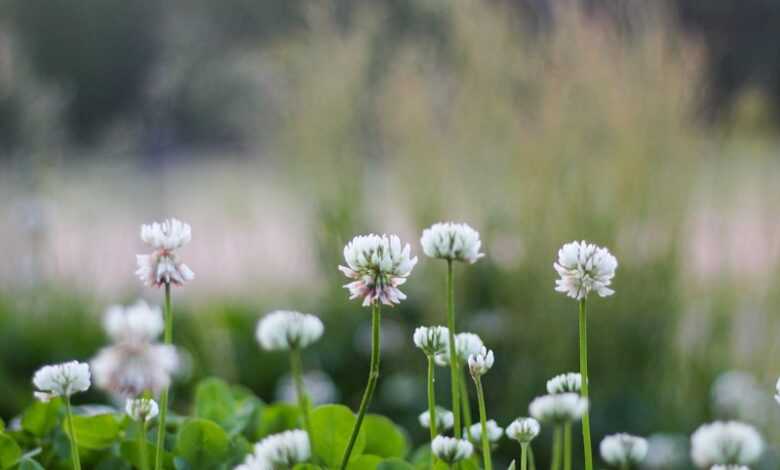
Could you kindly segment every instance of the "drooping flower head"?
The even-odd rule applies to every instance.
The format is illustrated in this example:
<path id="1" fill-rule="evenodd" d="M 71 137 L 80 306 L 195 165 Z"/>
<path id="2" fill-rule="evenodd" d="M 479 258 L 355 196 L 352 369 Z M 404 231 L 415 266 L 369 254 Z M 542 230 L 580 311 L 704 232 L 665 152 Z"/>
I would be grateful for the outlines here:
<path id="1" fill-rule="evenodd" d="M 759 459 L 764 449 L 764 442 L 757 430 L 750 425 L 735 421 L 720 421 L 700 426 L 691 437 L 691 458 L 696 465 L 701 468 L 708 468 L 715 465 L 751 465 Z"/>
<path id="2" fill-rule="evenodd" d="M 586 298 L 591 291 L 595 291 L 601 298 L 611 295 L 615 292 L 608 287 L 611 283 L 618 265 L 616 258 L 606 249 L 583 241 L 579 242 L 575 241 L 564 245 L 558 252 L 558 261 L 554 263 L 554 267 L 560 277 L 556 282 L 556 291 L 564 293 L 570 297 L 579 300 Z"/>
<path id="3" fill-rule="evenodd" d="M 455 344 L 458 360 L 462 363 L 466 363 L 471 355 L 478 354 L 485 345 L 479 336 L 473 333 L 464 332 L 455 335 Z M 444 346 L 444 351 L 435 356 L 435 361 L 438 366 L 448 367 L 450 363 L 449 342 L 447 341 Z"/>
<path id="4" fill-rule="evenodd" d="M 248 456 L 244 463 L 234 470 L 274 470 L 278 468 L 292 468 L 295 464 L 306 462 L 311 456 L 311 450 L 309 438 L 306 432 L 301 430 L 292 430 L 268 436 L 255 445 L 254 453 Z"/>
<path id="5" fill-rule="evenodd" d="M 549 394 L 572 393 L 580 393 L 581 389 L 582 379 L 580 373 L 564 373 L 556 376 L 547 381 L 546 387 Z"/>
<path id="6" fill-rule="evenodd" d="M 451 429 L 454 423 L 454 416 L 452 412 L 436 405 L 436 426 L 438 431 L 445 431 Z M 430 428 L 430 414 L 428 409 L 419 415 L 418 420 L 421 426 L 425 428 Z"/>
<path id="7" fill-rule="evenodd" d="M 472 376 L 477 377 L 484 375 L 491 369 L 494 363 L 494 355 L 492 350 L 489 350 L 483 346 L 479 353 L 469 356 L 468 363 L 470 372 Z"/>
<path id="8" fill-rule="evenodd" d="M 178 260 L 176 250 L 182 247 L 191 241 L 191 227 L 187 224 L 173 218 L 160 223 L 156 222 L 148 225 L 142 225 L 140 235 L 143 242 L 155 250 L 150 254 L 137 255 L 137 263 L 138 267 L 136 274 L 145 285 L 152 287 L 160 287 L 166 284 L 171 284 L 179 286 L 194 279 L 194 274 L 189 267 Z"/>
<path id="9" fill-rule="evenodd" d="M 130 307 L 113 306 L 109 308 L 104 319 L 104 327 L 115 343 L 100 350 L 91 362 L 92 370 L 96 386 L 118 396 L 128 398 L 137 397 L 147 390 L 155 394 L 168 387 L 173 373 L 179 367 L 179 357 L 174 347 L 156 342 L 163 329 L 163 319 L 159 308 L 153 308 L 144 302 L 140 301 Z"/>
<path id="10" fill-rule="evenodd" d="M 522 444 L 529 443 L 539 434 L 541 426 L 537 420 L 529 417 L 522 417 L 516 419 L 507 427 L 505 432 L 508 437 L 517 441 Z"/>
<path id="11" fill-rule="evenodd" d="M 38 390 L 34 394 L 37 399 L 46 402 L 56 397 L 68 397 L 76 393 L 88 390 L 91 383 L 91 376 L 88 364 L 74 361 L 64 363 L 55 365 L 47 365 L 39 369 L 33 376 L 33 383 Z"/>
<path id="12" fill-rule="evenodd" d="M 263 348 L 270 351 L 279 350 L 288 350 L 292 348 L 305 348 L 319 339 L 324 331 L 324 326 L 321 320 L 314 315 L 293 311 L 280 310 L 269 313 L 258 322 L 256 333 L 257 340 Z"/>
<path id="13" fill-rule="evenodd" d="M 391 306 L 399 303 L 407 297 L 398 287 L 404 284 L 417 262 L 417 257 L 411 258 L 409 244 L 402 246 L 400 239 L 395 235 L 377 235 L 371 234 L 356 237 L 344 247 L 344 257 L 347 266 L 339 266 L 339 270 L 354 281 L 343 286 L 350 291 L 350 299 L 363 298 L 363 306 L 371 306 L 375 301 Z"/>
<path id="14" fill-rule="evenodd" d="M 141 421 L 148 422 L 157 416 L 159 412 L 159 407 L 155 400 L 144 398 L 138 398 L 134 399 L 127 399 L 125 410 L 130 417 L 137 421 Z"/>
<path id="15" fill-rule="evenodd" d="M 472 443 L 465 439 L 452 438 L 439 435 L 435 437 L 431 444 L 431 448 L 432 452 L 436 457 L 449 464 L 453 464 L 468 458 L 472 455 L 474 449 Z"/>
<path id="16" fill-rule="evenodd" d="M 446 353 L 448 342 L 449 328 L 442 326 L 436 326 L 428 327 L 422 326 L 415 329 L 413 336 L 413 341 L 416 347 L 422 350 L 428 357 L 434 357 L 438 354 Z"/>
<path id="17" fill-rule="evenodd" d="M 464 223 L 445 222 L 447 223 L 437 223 L 424 230 L 421 239 L 421 243 L 424 253 L 429 257 L 455 261 L 462 261 L 473 263 L 485 255 L 479 252 L 481 245 L 479 233 L 468 225 Z"/>
<path id="18" fill-rule="evenodd" d="M 608 464 L 617 468 L 623 468 L 640 464 L 644 459 L 648 451 L 648 443 L 646 439 L 639 437 L 623 433 L 606 436 L 600 443 L 600 451 L 602 459 Z"/>
<path id="19" fill-rule="evenodd" d="M 488 441 L 492 444 L 498 442 L 505 432 L 500 426 L 498 426 L 495 420 L 486 420 L 486 426 Z M 464 434 L 470 438 L 474 442 L 480 442 L 482 433 L 481 423 L 476 423 L 471 426 L 464 429 Z"/>
<path id="20" fill-rule="evenodd" d="M 574 393 L 563 393 L 546 395 L 535 398 L 529 405 L 529 413 L 536 419 L 543 422 L 555 424 L 560 424 L 579 420 L 588 409 L 589 405 L 588 399 L 582 397 L 578 394 Z"/>

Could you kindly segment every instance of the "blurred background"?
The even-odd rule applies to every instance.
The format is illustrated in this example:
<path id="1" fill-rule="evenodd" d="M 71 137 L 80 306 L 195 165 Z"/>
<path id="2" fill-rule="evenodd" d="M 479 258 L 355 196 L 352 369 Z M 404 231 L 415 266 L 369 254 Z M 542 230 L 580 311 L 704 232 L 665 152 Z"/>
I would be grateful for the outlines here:
<path id="1" fill-rule="evenodd" d="M 109 305 L 142 298 L 160 304 L 162 292 L 142 287 L 134 275 L 140 224 L 175 216 L 193 225 L 193 242 L 181 252 L 197 279 L 174 293 L 176 342 L 188 352 L 191 366 L 175 392 L 175 409 L 188 410 L 192 382 L 211 374 L 251 387 L 267 402 L 286 397 L 286 357 L 260 352 L 252 334 L 258 317 L 272 309 L 289 308 L 321 314 L 327 334 L 305 357 L 318 399 L 357 406 L 368 366 L 368 311 L 348 299 L 338 270 L 344 244 L 356 233 L 397 232 L 418 255 L 421 230 L 439 220 L 465 221 L 481 232 L 487 256 L 475 265 L 456 267 L 457 305 L 462 329 L 480 334 L 497 353 L 497 365 L 485 379 L 489 413 L 503 425 L 526 413 L 529 400 L 543 393 L 547 377 L 578 368 L 576 303 L 554 292 L 553 260 L 561 243 L 584 238 L 609 247 L 619 260 L 615 296 L 590 302 L 593 425 L 596 439 L 619 430 L 653 437 L 651 468 L 688 468 L 686 436 L 705 420 L 734 417 L 756 424 L 771 444 L 761 468 L 778 468 L 780 412 L 772 397 L 778 374 L 780 231 L 779 207 L 780 3 L 763 0 L 505 0 L 249 1 L 5 0 L 0 7 L 0 303 L 0 416 L 8 420 L 31 401 L 30 375 L 41 364 L 76 358 L 87 361 L 106 341 L 99 319 Z M 404 289 L 410 299 L 383 314 L 383 372 L 374 409 L 403 424 L 418 445 L 426 442 L 415 416 L 425 408 L 424 357 L 410 346 L 414 325 L 444 323 L 444 263 L 422 258 Z M 514 444 L 504 441 L 498 454 L 502 465 L 518 452 Z M 447 373 L 439 381 L 441 403 L 447 405 Z M 550 452 L 547 434 L 536 451 L 543 461 Z M 106 400 L 98 391 L 83 400 Z"/>

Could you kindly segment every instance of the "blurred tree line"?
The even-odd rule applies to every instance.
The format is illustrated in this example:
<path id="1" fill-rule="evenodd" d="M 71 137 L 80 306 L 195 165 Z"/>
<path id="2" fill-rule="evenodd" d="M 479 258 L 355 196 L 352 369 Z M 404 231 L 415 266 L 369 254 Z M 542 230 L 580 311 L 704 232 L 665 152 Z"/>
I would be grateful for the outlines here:
<path id="1" fill-rule="evenodd" d="M 307 26 L 307 11 L 312 5 L 304 0 L 201 0 L 160 2 L 155 0 L 81 0 L 76 4 L 67 0 L 6 0 L 0 10 L 0 156 L 12 154 L 30 138 L 26 129 L 30 101 L 50 92 L 59 97 L 54 108 L 61 112 L 61 120 L 53 125 L 60 129 L 62 141 L 85 148 L 95 144 L 118 122 L 131 125 L 141 154 L 153 157 L 181 146 L 241 146 L 245 134 L 238 109 L 253 108 L 256 113 L 274 113 L 272 93 L 247 100 L 246 87 L 253 86 L 224 66 L 227 57 L 246 51 L 254 51 L 292 36 Z M 735 97 L 747 87 L 762 88 L 780 109 L 780 55 L 774 45 L 780 37 L 780 3 L 772 0 L 664 0 L 666 15 L 706 45 L 708 57 L 708 85 L 701 103 L 703 117 L 716 120 L 726 116 Z M 367 80 L 381 80 L 383 68 L 399 43 L 415 39 L 447 52 L 449 27 L 438 0 L 377 0 L 371 3 L 382 13 Z M 580 3 L 590 13 L 614 20 L 629 40 L 633 30 L 643 27 L 648 2 L 640 0 L 572 0 L 570 4 Z M 562 2 L 555 0 L 484 0 L 486 4 L 509 3 L 525 28 L 537 32 L 554 27 L 550 10 Z M 359 0 L 332 0 L 328 12 L 345 31 L 361 19 Z M 261 124 L 258 139 L 271 128 Z"/>

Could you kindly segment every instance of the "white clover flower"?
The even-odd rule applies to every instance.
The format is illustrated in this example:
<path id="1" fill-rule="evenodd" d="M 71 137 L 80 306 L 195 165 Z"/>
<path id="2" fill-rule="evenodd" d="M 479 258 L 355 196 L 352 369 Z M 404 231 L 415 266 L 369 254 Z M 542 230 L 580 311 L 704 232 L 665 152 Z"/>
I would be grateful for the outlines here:
<path id="1" fill-rule="evenodd" d="M 449 328 L 442 326 L 436 326 L 428 327 L 422 326 L 415 329 L 413 336 L 413 341 L 416 347 L 422 350 L 428 356 L 435 356 L 446 352 L 449 339 Z"/>
<path id="2" fill-rule="evenodd" d="M 564 374 L 560 374 L 547 381 L 546 387 L 549 394 L 572 393 L 581 393 L 582 378 L 580 373 L 566 373 Z"/>
<path id="3" fill-rule="evenodd" d="M 91 376 L 88 364 L 74 361 L 64 363 L 55 365 L 47 365 L 36 371 L 33 377 L 33 383 L 38 390 L 34 392 L 34 396 L 41 401 L 46 402 L 56 397 L 64 396 L 69 397 L 76 393 L 88 390 L 91 384 Z"/>
<path id="4" fill-rule="evenodd" d="M 128 415 L 135 420 L 148 422 L 157 416 L 159 412 L 159 408 L 157 403 L 154 399 L 140 398 L 126 400 L 125 410 Z"/>
<path id="5" fill-rule="evenodd" d="M 642 464 L 642 468 L 651 469 L 663 470 L 671 468 L 677 468 L 685 466 L 688 461 L 688 437 L 683 435 L 669 434 L 660 433 L 649 436 L 648 441 L 648 452 L 646 457 Z"/>
<path id="6" fill-rule="evenodd" d="M 188 266 L 179 261 L 175 252 L 191 241 L 191 227 L 187 224 L 173 218 L 160 223 L 156 222 L 149 225 L 142 225 L 140 235 L 143 242 L 155 250 L 150 254 L 137 255 L 137 263 L 138 267 L 136 274 L 145 285 L 152 287 L 160 287 L 166 284 L 182 285 L 194 278 L 194 274 Z"/>
<path id="7" fill-rule="evenodd" d="M 541 427 L 538 421 L 533 418 L 526 417 L 524 418 L 518 418 L 511 423 L 506 429 L 505 434 L 510 438 L 516 440 L 522 444 L 529 443 L 539 434 Z"/>
<path id="8" fill-rule="evenodd" d="M 497 424 L 495 420 L 488 420 L 486 423 L 487 436 L 490 443 L 496 443 L 503 436 L 504 430 L 499 426 Z M 481 423 L 476 423 L 468 428 L 464 428 L 464 434 L 468 436 L 473 442 L 480 442 L 482 433 Z"/>
<path id="9" fill-rule="evenodd" d="M 468 225 L 464 223 L 445 222 L 447 223 L 437 223 L 424 230 L 421 239 L 421 243 L 424 253 L 429 257 L 455 261 L 464 261 L 473 263 L 485 255 L 479 252 L 481 245 L 479 233 Z"/>
<path id="10" fill-rule="evenodd" d="M 472 443 L 465 439 L 452 438 L 439 435 L 435 437 L 431 444 L 432 453 L 438 458 L 448 464 L 452 464 L 468 458 L 472 455 L 474 449 Z"/>
<path id="11" fill-rule="evenodd" d="M 287 468 L 306 461 L 311 457 L 311 451 L 309 438 L 306 432 L 301 430 L 291 430 L 269 436 L 260 441 L 255 447 L 255 456 L 260 459 L 264 459 L 270 466 L 270 468 L 275 469 L 279 467 Z"/>
<path id="12" fill-rule="evenodd" d="M 291 311 L 280 310 L 269 313 L 258 322 L 256 333 L 257 340 L 265 350 L 288 350 L 292 348 L 305 348 L 316 341 L 322 336 L 324 329 L 322 321 L 314 315 Z"/>
<path id="13" fill-rule="evenodd" d="M 463 363 L 466 363 L 471 355 L 478 354 L 484 346 L 484 344 L 480 337 L 474 333 L 464 332 L 455 335 L 455 343 L 458 360 Z M 436 355 L 434 359 L 437 365 L 443 367 L 449 367 L 450 361 L 449 344 L 448 340 L 445 344 L 443 352 Z"/>
<path id="14" fill-rule="evenodd" d="M 170 385 L 172 375 L 179 365 L 179 358 L 175 348 L 170 345 L 146 342 L 121 342 L 101 349 L 91 361 L 91 365 L 96 386 L 119 396 L 126 397 L 138 396 L 147 390 L 156 395 Z"/>
<path id="15" fill-rule="evenodd" d="M 338 389 L 329 375 L 319 370 L 313 370 L 303 373 L 303 379 L 304 387 L 312 405 L 317 405 L 337 402 L 339 395 Z M 277 383 L 275 390 L 276 401 L 286 402 L 294 404 L 298 404 L 298 397 L 292 376 L 286 373 Z"/>
<path id="16" fill-rule="evenodd" d="M 701 468 L 708 468 L 715 465 L 726 465 L 730 464 L 749 465 L 757 461 L 764 450 L 764 443 L 759 433 L 751 426 L 740 422 L 732 421 L 723 422 L 719 421 L 700 426 L 691 437 L 691 458 L 696 465 Z"/>
<path id="17" fill-rule="evenodd" d="M 144 300 L 139 300 L 134 305 L 126 307 L 119 305 L 111 306 L 106 312 L 104 319 L 104 328 L 110 337 L 117 342 L 127 341 L 132 342 L 151 342 L 157 339 L 164 330 L 164 322 L 160 309 L 150 307 Z"/>
<path id="18" fill-rule="evenodd" d="M 639 437 L 623 433 L 606 436 L 600 443 L 600 453 L 603 460 L 608 464 L 614 467 L 626 468 L 628 466 L 632 466 L 637 465 L 643 461 L 647 454 L 648 450 L 648 443 L 646 439 Z"/>
<path id="19" fill-rule="evenodd" d="M 258 456 L 254 454 L 248 454 L 243 463 L 235 467 L 234 466 L 234 470 L 275 470 L 273 467 L 264 456 Z"/>
<path id="20" fill-rule="evenodd" d="M 450 411 L 436 405 L 436 426 L 438 431 L 445 431 L 451 429 L 454 423 L 454 414 Z M 430 427 L 430 414 L 428 409 L 419 415 L 418 419 L 421 426 L 426 429 Z"/>
<path id="21" fill-rule="evenodd" d="M 776 401 L 780 404 L 780 378 L 778 378 L 778 380 L 776 384 L 776 393 L 774 397 Z"/>
<path id="22" fill-rule="evenodd" d="M 540 396 L 534 399 L 529 406 L 529 413 L 536 419 L 542 422 L 557 424 L 579 420 L 588 409 L 589 405 L 588 399 L 582 397 L 578 394 L 574 393 L 563 393 Z"/>
<path id="23" fill-rule="evenodd" d="M 399 236 L 393 235 L 381 235 L 370 234 L 356 237 L 344 247 L 344 256 L 347 266 L 339 266 L 339 270 L 354 281 L 343 286 L 350 291 L 350 299 L 363 297 L 363 306 L 371 306 L 375 301 L 391 306 L 405 299 L 406 295 L 397 288 L 404 284 L 417 262 L 417 257 L 411 258 L 409 244 L 402 246 Z"/>
<path id="24" fill-rule="evenodd" d="M 586 298 L 591 291 L 595 291 L 601 298 L 611 295 L 615 292 L 608 287 L 611 283 L 618 265 L 616 258 L 606 249 L 583 241 L 579 242 L 575 241 L 564 245 L 558 252 L 558 261 L 553 265 L 560 277 L 556 282 L 556 291 L 566 293 L 569 297 L 579 300 Z"/>
<path id="25" fill-rule="evenodd" d="M 480 352 L 476 354 L 472 354 L 468 359 L 468 364 L 471 375 L 475 377 L 481 376 L 487 373 L 492 367 L 494 363 L 494 355 L 492 350 L 489 350 L 483 346 Z"/>

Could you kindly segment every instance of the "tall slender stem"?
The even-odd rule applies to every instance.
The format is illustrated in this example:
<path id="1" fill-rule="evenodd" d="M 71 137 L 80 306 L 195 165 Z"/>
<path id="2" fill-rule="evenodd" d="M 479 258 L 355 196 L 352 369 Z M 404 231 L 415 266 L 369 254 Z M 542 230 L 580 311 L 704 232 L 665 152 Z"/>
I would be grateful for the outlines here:
<path id="1" fill-rule="evenodd" d="M 163 455 L 165 442 L 165 435 L 168 406 L 169 390 L 166 388 L 162 390 L 160 398 L 160 410 L 158 424 L 155 463 L 155 470 L 162 470 Z M 173 323 L 171 307 L 171 288 L 170 283 L 165 282 L 164 320 L 165 325 L 164 332 L 164 343 L 168 345 L 172 344 L 173 334 Z"/>
<path id="2" fill-rule="evenodd" d="M 289 354 L 290 360 L 291 372 L 296 392 L 298 403 L 303 419 L 305 429 L 309 437 L 310 445 L 313 449 L 314 446 L 313 441 L 314 437 L 312 431 L 310 416 L 310 407 L 309 398 L 306 392 L 303 377 L 303 369 L 301 355 L 301 351 L 299 347 L 292 347 Z"/>
<path id="3" fill-rule="evenodd" d="M 492 464 L 490 448 L 490 444 L 487 431 L 487 417 L 483 387 L 482 388 L 481 378 L 475 374 L 474 379 L 476 387 L 480 418 L 481 428 L 481 440 L 484 465 L 484 470 L 492 470 Z"/>
<path id="4" fill-rule="evenodd" d="M 81 470 L 80 458 L 78 448 L 76 435 L 74 430 L 72 409 L 69 395 L 64 395 L 65 401 L 68 426 L 68 431 L 70 439 L 71 454 L 73 469 L 76 470 Z"/>
<path id="5" fill-rule="evenodd" d="M 429 425 L 431 441 L 432 442 L 438 434 L 437 425 L 437 421 L 434 384 L 435 378 L 435 365 L 433 356 L 427 356 L 427 363 L 428 367 L 427 382 L 428 405 L 429 413 Z M 435 456 L 432 452 L 431 456 L 432 466 L 437 461 Z"/>
<path id="6" fill-rule="evenodd" d="M 584 399 L 589 397 L 588 357 L 587 336 L 586 298 L 584 298 L 579 301 L 579 340 L 580 370 L 582 382 L 581 389 L 581 395 Z M 585 470 L 593 470 L 593 465 L 590 426 L 589 409 L 586 410 L 582 417 L 582 428 L 585 466 Z"/>
<path id="7" fill-rule="evenodd" d="M 374 392 L 379 375 L 380 361 L 380 344 L 381 338 L 380 333 L 381 313 L 379 304 L 375 302 L 372 307 L 372 344 L 369 375 L 367 384 L 359 409 L 356 422 L 354 426 L 340 466 L 341 470 L 345 470 L 349 461 L 350 456 L 361 427 L 366 410 L 370 403 Z"/>
<path id="8" fill-rule="evenodd" d="M 527 462 L 528 454 L 527 456 L 528 447 L 529 447 L 528 443 L 522 443 L 521 446 L 521 470 L 527 470 Z"/>
<path id="9" fill-rule="evenodd" d="M 148 470 L 147 442 L 146 437 L 147 426 L 146 425 L 146 417 L 144 416 L 138 421 L 139 429 L 138 442 L 139 450 L 140 470 Z"/>
<path id="10" fill-rule="evenodd" d="M 470 407 L 470 398 L 468 390 L 466 376 L 465 377 L 464 367 L 459 367 L 460 376 L 459 379 L 461 387 L 460 400 L 462 407 L 462 419 L 464 428 L 469 429 L 473 423 Z"/>
<path id="11" fill-rule="evenodd" d="M 529 470 L 536 470 L 534 453 L 533 451 L 533 447 L 529 444 L 528 449 Z"/>
<path id="12" fill-rule="evenodd" d="M 560 425 L 556 425 L 554 431 L 551 466 L 551 470 L 560 470 L 560 458 L 561 438 L 561 434 L 562 430 Z"/>
<path id="13" fill-rule="evenodd" d="M 451 380 L 452 409 L 454 417 L 454 435 L 458 438 L 462 438 L 460 395 L 460 364 L 456 348 L 455 337 L 456 330 L 455 321 L 454 296 L 454 282 L 453 265 L 452 260 L 447 260 L 447 318 L 449 333 L 449 341 Z"/>
<path id="14" fill-rule="evenodd" d="M 564 470 L 571 470 L 572 466 L 572 422 L 568 422 L 564 424 L 563 451 L 563 466 Z"/>

